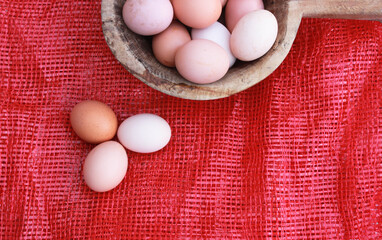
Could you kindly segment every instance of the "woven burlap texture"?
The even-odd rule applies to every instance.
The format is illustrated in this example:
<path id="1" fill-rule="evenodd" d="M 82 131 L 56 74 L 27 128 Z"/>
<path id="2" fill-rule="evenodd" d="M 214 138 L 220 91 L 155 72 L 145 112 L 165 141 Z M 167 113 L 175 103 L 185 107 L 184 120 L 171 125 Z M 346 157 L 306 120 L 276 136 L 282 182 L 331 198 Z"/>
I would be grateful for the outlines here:
<path id="1" fill-rule="evenodd" d="M 153 90 L 129 74 L 113 56 L 103 37 L 100 12 L 101 1 L 41 1 L 1 0 L 0 5 L 0 231 L 0 239 L 292 239 L 382 239 L 382 23 L 366 21 L 315 19 L 304 19 L 290 53 L 284 62 L 270 77 L 248 90 L 224 99 L 209 101 L 194 101 L 175 98 Z M 158 114 L 169 122 L 173 134 L 170 143 L 161 151 L 150 154 L 140 154 L 128 151 L 129 165 L 126 177 L 115 190 L 105 193 L 94 193 L 86 186 L 81 175 L 82 165 L 87 153 L 95 146 L 81 141 L 72 130 L 69 121 L 69 113 L 74 105 L 84 99 L 94 99 L 107 103 L 116 112 L 119 122 L 132 115 L 144 112 Z"/>

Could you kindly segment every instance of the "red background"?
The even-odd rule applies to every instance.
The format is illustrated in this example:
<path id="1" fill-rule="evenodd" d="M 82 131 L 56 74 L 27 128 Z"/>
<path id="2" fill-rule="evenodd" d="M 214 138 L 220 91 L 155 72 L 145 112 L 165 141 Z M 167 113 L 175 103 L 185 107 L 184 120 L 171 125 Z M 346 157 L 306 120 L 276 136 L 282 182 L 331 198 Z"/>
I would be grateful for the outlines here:
<path id="1" fill-rule="evenodd" d="M 39 1 L 1 0 L 0 5 L 0 233 L 0 239 L 289 239 L 382 239 L 382 24 L 378 22 L 318 19 L 304 19 L 290 54 L 279 68 L 268 78 L 250 89 L 225 99 L 210 101 L 191 101 L 168 96 L 146 86 L 127 72 L 113 56 L 104 39 L 101 26 L 100 1 Z M 150 154 L 128 152 L 129 164 L 127 176 L 117 188 L 107 193 L 95 193 L 87 188 L 81 176 L 82 163 L 87 154 L 95 146 L 83 142 L 75 135 L 69 124 L 69 112 L 75 104 L 84 99 L 95 99 L 106 103 L 114 109 L 120 121 L 134 114 L 146 112 L 160 115 L 170 123 L 173 133 L 170 143 L 161 151 Z"/>

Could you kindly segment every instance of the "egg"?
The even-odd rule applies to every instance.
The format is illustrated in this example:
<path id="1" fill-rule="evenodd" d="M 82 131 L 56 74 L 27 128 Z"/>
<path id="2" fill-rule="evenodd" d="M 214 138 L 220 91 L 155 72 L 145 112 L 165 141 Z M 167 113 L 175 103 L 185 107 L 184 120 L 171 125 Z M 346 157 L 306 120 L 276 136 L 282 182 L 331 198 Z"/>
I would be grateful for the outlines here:
<path id="1" fill-rule="evenodd" d="M 185 26 L 178 22 L 174 20 L 167 29 L 160 33 L 154 36 L 152 40 L 152 45 L 153 53 L 157 60 L 164 65 L 170 67 L 175 67 L 175 54 L 179 47 L 183 46 L 186 43 L 191 40 L 190 34 L 189 33 Z"/>
<path id="2" fill-rule="evenodd" d="M 175 59 L 176 68 L 180 74 L 186 79 L 192 82 L 200 84 L 206 84 L 214 82 L 222 78 L 227 72 L 229 68 L 229 58 L 227 53 L 225 49 L 220 46 L 216 43 L 212 41 L 204 39 L 195 39 L 197 40 L 192 40 L 184 45 L 178 50 L 176 54 Z"/>
<path id="3" fill-rule="evenodd" d="M 228 0 L 225 10 L 225 16 L 226 26 L 231 33 L 234 27 L 241 18 L 248 13 L 255 10 L 264 9 L 264 5 L 262 0 Z"/>
<path id="4" fill-rule="evenodd" d="M 115 135 L 118 127 L 118 123 L 117 118 L 113 110 L 107 105 L 101 102 L 93 100 L 85 100 L 75 105 L 72 110 L 70 114 L 70 122 L 73 129 L 76 134 L 83 140 L 89 143 L 94 143 L 94 144 L 106 141 L 112 139 Z"/>
<path id="5" fill-rule="evenodd" d="M 148 113 L 143 113 L 141 114 L 133 115 L 122 122 L 118 129 L 117 135 L 120 142 L 123 146 L 132 151 L 140 153 L 150 153 L 155 152 L 163 148 L 167 145 L 170 140 L 171 136 L 171 129 L 169 125 L 166 120 L 157 115 Z"/>
<path id="6" fill-rule="evenodd" d="M 168 0 L 154 0 L 156 1 L 148 0 L 126 0 L 122 12 L 123 19 L 128 28 L 132 31 L 138 34 L 146 36 L 158 34 L 167 28 L 171 23 L 173 19 L 173 10 L 171 2 Z"/>
<path id="7" fill-rule="evenodd" d="M 251 61 L 259 58 L 269 51 L 273 45 L 275 41 L 277 36 L 278 28 L 277 20 L 274 15 L 270 12 L 266 10 L 257 10 L 247 14 L 239 20 L 232 32 L 230 43 L 231 50 L 234 56 L 238 59 L 245 61 Z"/>
<path id="8" fill-rule="evenodd" d="M 174 11 L 177 19 L 187 26 L 194 28 L 203 28 L 207 27 L 212 24 L 218 20 L 221 14 L 222 10 L 222 4 L 220 0 L 172 0 Z"/>
<path id="9" fill-rule="evenodd" d="M 98 145 L 91 150 L 87 156 L 84 162 L 83 169 L 83 175 L 85 182 L 89 188 L 97 192 L 105 192 L 111 190 L 119 185 L 125 176 L 127 171 L 128 163 L 128 159 L 126 151 L 123 146 L 119 143 L 114 141 L 108 141 Z"/>
<path id="10" fill-rule="evenodd" d="M 210 40 L 216 43 L 225 49 L 229 57 L 229 67 L 230 67 L 235 63 L 236 59 L 233 55 L 230 49 L 230 38 L 231 34 L 225 26 L 219 22 L 216 22 L 206 28 L 200 29 L 192 29 L 191 33 L 192 39 L 205 39 Z"/>

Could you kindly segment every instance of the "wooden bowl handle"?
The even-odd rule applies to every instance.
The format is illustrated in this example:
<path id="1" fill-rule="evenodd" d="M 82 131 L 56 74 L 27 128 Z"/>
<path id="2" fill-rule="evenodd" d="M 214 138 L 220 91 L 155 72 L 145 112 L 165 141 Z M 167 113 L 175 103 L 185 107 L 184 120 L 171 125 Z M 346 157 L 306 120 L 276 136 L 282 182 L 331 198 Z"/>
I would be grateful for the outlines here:
<path id="1" fill-rule="evenodd" d="M 304 17 L 330 18 L 345 19 L 373 20 L 382 20 L 382 0 L 291 0 L 294 1 L 298 1 L 298 5 Z"/>

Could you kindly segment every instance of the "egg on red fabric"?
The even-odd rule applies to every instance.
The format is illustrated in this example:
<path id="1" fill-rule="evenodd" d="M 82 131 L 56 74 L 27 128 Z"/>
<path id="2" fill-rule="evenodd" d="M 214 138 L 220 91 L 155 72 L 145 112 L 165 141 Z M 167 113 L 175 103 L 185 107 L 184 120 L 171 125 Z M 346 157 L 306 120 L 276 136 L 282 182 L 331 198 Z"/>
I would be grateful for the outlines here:
<path id="1" fill-rule="evenodd" d="M 126 151 L 123 146 L 119 143 L 114 141 L 108 141 L 102 143 L 98 145 L 90 151 L 86 158 L 84 162 L 83 171 L 84 180 L 88 187 L 97 192 L 105 192 L 111 190 L 120 184 L 126 174 L 128 165 L 128 159 Z"/>
<path id="2" fill-rule="evenodd" d="M 111 139 L 115 136 L 118 127 L 118 123 L 117 118 L 113 110 L 109 106 L 104 103 L 98 101 L 92 100 L 85 100 L 75 105 L 72 110 L 70 114 L 70 122 L 73 129 L 76 134 L 83 140 L 89 143 L 97 144 Z"/>
<path id="3" fill-rule="evenodd" d="M 118 129 L 117 135 L 119 140 L 123 146 L 132 151 L 140 153 L 150 153 L 155 152 L 163 148 L 167 145 L 170 140 L 171 136 L 171 129 L 169 125 L 166 120 L 159 116 L 154 114 L 148 113 L 143 113 L 134 115 L 124 120 L 121 124 Z"/>

